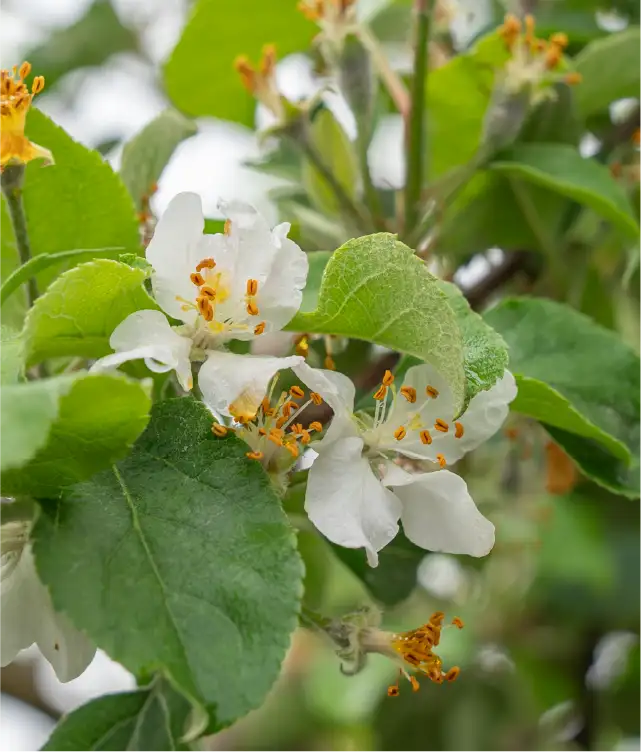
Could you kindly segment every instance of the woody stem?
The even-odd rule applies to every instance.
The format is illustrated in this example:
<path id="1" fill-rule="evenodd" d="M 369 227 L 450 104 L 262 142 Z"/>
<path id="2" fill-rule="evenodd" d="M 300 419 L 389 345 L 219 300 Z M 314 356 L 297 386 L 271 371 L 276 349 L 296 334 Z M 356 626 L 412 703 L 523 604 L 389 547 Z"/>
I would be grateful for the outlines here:
<path id="1" fill-rule="evenodd" d="M 21 265 L 27 264 L 32 257 L 26 218 L 22 198 L 22 189 L 25 169 L 24 165 L 9 165 L 4 168 L 0 180 L 3 195 L 5 196 L 12 225 Z M 32 276 L 27 283 L 27 299 L 30 307 L 38 296 L 37 284 Z"/>

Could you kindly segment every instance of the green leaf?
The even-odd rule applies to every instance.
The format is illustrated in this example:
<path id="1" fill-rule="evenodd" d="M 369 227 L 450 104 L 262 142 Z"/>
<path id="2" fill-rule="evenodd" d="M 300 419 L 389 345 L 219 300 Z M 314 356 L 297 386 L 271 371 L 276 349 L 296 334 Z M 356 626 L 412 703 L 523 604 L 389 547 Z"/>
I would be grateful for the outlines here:
<path id="1" fill-rule="evenodd" d="M 638 98 L 640 81 L 640 29 L 636 26 L 594 41 L 587 45 L 575 59 L 575 69 L 582 75 L 582 81 L 576 90 L 579 111 L 584 118 L 606 109 L 610 103 L 621 98 L 632 97 Z"/>
<path id="2" fill-rule="evenodd" d="M 27 494 L 42 497 L 54 494 L 62 487 L 84 480 L 123 456 L 145 427 L 149 418 L 150 400 L 148 383 L 129 379 L 121 374 L 96 374 L 78 373 L 3 387 L 1 430 L 4 449 L 2 453 L 2 492 L 11 495 Z"/>
<path id="3" fill-rule="evenodd" d="M 19 269 L 20 265 L 19 255 L 4 194 L 0 196 L 0 280 L 2 284 Z M 27 302 L 26 291 L 22 288 L 8 301 L 3 300 L 1 306 L 1 316 L 3 324 L 17 329 L 21 329 L 27 309 Z"/>
<path id="4" fill-rule="evenodd" d="M 234 62 L 239 55 L 247 55 L 253 64 L 257 64 L 264 44 L 275 44 L 280 58 L 294 52 L 305 50 L 318 28 L 298 11 L 293 0 L 272 0 L 268 3 L 258 0 L 246 0 L 242 3 L 221 3 L 217 0 L 197 0 L 182 35 L 165 66 L 164 75 L 168 95 L 177 108 L 187 114 L 195 117 L 208 115 L 253 126 L 256 101 L 244 90 L 239 76 L 234 67 Z"/>
<path id="5" fill-rule="evenodd" d="M 211 432 L 212 417 L 203 405 L 188 397 L 156 404 L 149 426 L 128 457 L 110 470 L 64 492 L 56 506 L 46 504 L 34 530 L 37 569 L 50 590 L 56 608 L 69 614 L 77 627 L 86 631 L 109 655 L 135 674 L 159 671 L 198 708 L 215 705 L 218 722 L 227 725 L 261 703 L 278 674 L 296 624 L 303 572 L 293 533 L 261 465 L 246 458 L 247 445 L 233 435 L 219 440 Z"/>
<path id="6" fill-rule="evenodd" d="M 173 109 L 167 109 L 146 125 L 144 129 L 125 145 L 123 150 L 120 175 L 139 210 L 143 209 L 143 196 L 149 196 L 175 150 L 182 141 L 197 133 L 197 125 Z"/>
<path id="7" fill-rule="evenodd" d="M 69 270 L 59 277 L 42 296 L 37 299 L 26 319 L 24 333 L 26 359 L 29 366 L 48 358 L 68 355 L 95 358 L 111 353 L 109 339 L 115 327 L 130 314 L 141 309 L 158 309 L 157 305 L 142 286 L 146 276 L 144 271 L 113 260 L 98 259 Z"/>
<path id="8" fill-rule="evenodd" d="M 623 188 L 613 179 L 608 168 L 592 159 L 583 158 L 577 149 L 566 144 L 535 144 L 531 143 L 518 145 L 500 155 L 490 166 L 491 170 L 528 181 L 561 194 L 591 208 L 600 215 L 627 233 L 638 236 L 639 230 L 633 209 Z"/>
<path id="9" fill-rule="evenodd" d="M 510 368 L 517 378 L 518 394 L 511 408 L 547 424 L 598 442 L 613 454 L 628 463 L 635 448 L 639 419 L 639 357 L 612 332 L 599 326 L 585 316 L 564 305 L 548 300 L 530 298 L 508 299 L 486 313 L 485 320 L 501 333 L 508 344 L 510 355 Z"/>
<path id="10" fill-rule="evenodd" d="M 13 384 L 18 382 L 22 378 L 24 370 L 23 343 L 19 332 L 3 324 L 0 328 L 0 384 Z"/>
<path id="11" fill-rule="evenodd" d="M 334 176 L 348 197 L 353 200 L 357 195 L 359 176 L 356 155 L 347 135 L 330 110 L 323 107 L 318 111 L 312 123 L 310 136 L 313 147 L 325 165 Z M 304 160 L 302 173 L 303 184 L 315 207 L 324 214 L 339 215 L 342 207 L 334 192 L 323 176 L 311 162 Z"/>
<path id="12" fill-rule="evenodd" d="M 415 256 L 412 250 L 388 233 L 380 233 L 348 241 L 334 253 L 325 267 L 316 311 L 298 313 L 285 329 L 293 331 L 336 335 L 361 339 L 382 345 L 431 363 L 450 383 L 456 408 L 464 406 L 465 382 L 461 337 L 455 317 L 437 278 L 428 272 L 422 261 Z"/>
<path id="13" fill-rule="evenodd" d="M 133 31 L 123 26 L 109 0 L 95 0 L 82 17 L 71 25 L 59 25 L 47 35 L 45 41 L 27 52 L 25 59 L 31 61 L 34 75 L 44 75 L 48 87 L 53 86 L 62 76 L 78 68 L 102 66 L 113 54 L 137 50 L 137 36 Z"/>
<path id="14" fill-rule="evenodd" d="M 129 692 L 104 695 L 81 706 L 62 718 L 45 745 L 42 751 L 83 750 L 188 750 L 188 746 L 181 742 L 190 708 L 189 703 L 164 680 L 155 679 L 151 685 Z"/>
<path id="15" fill-rule="evenodd" d="M 491 99 L 496 71 L 504 64 L 508 57 L 504 42 L 497 33 L 493 32 L 479 41 L 471 51 L 454 57 L 449 62 L 433 71 L 427 77 L 427 96 L 430 155 L 428 166 L 432 178 L 443 174 L 452 168 L 469 162 L 476 154 L 481 143 L 486 113 Z"/>
<path id="16" fill-rule="evenodd" d="M 460 289 L 452 283 L 441 281 L 439 285 L 447 297 L 456 317 L 462 337 L 466 383 L 466 404 L 478 393 L 489 389 L 502 378 L 505 370 L 508 366 L 508 348 L 502 336 L 485 322 L 481 316 L 472 310 Z"/>
<path id="17" fill-rule="evenodd" d="M 326 266 L 332 256 L 332 252 L 326 251 L 316 251 L 308 254 L 309 268 L 306 284 L 303 293 L 303 300 L 300 309 L 300 313 L 314 311 L 318 304 L 318 299 L 324 272 Z"/>

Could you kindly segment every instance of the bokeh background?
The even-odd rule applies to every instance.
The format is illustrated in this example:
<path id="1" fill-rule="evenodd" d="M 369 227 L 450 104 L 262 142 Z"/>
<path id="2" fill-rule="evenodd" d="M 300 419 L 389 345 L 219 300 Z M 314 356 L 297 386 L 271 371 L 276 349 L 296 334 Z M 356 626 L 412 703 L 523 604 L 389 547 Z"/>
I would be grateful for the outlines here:
<path id="1" fill-rule="evenodd" d="M 207 742 L 210 749 L 462 750 L 639 749 L 639 505 L 580 481 L 565 457 L 548 443 L 542 429 L 526 420 L 512 418 L 502 434 L 458 465 L 482 511 L 497 525 L 497 546 L 486 560 L 396 551 L 399 582 L 417 581 L 413 590 L 385 581 L 383 622 L 390 630 L 417 627 L 437 608 L 464 618 L 466 629 L 446 632 L 441 645 L 445 665 L 460 665 L 464 673 L 454 685 L 425 685 L 416 695 L 403 685 L 399 698 L 387 698 L 386 686 L 396 678 L 393 664 L 375 656 L 361 674 L 343 677 L 330 645 L 319 635 L 301 630 L 295 637 L 283 674 L 262 708 Z M 4 68 L 28 59 L 48 83 L 36 104 L 82 143 L 97 149 L 117 168 L 123 144 L 168 105 L 158 70 L 179 37 L 190 4 L 184 0 L 3 0 L 0 30 L 0 58 Z M 153 198 L 153 209 L 160 213 L 174 194 L 187 189 L 202 194 L 206 216 L 216 217 L 218 198 L 249 200 L 275 222 L 279 213 L 269 194 L 283 181 L 252 170 L 246 163 L 259 157 L 264 147 L 255 131 L 211 119 L 200 119 L 199 133 L 177 148 Z M 101 652 L 83 677 L 62 686 L 34 647 L 2 672 L 2 750 L 35 750 L 42 744 L 59 716 L 97 695 L 134 686 L 133 678 Z M 299 538 L 305 559 L 315 564 L 306 584 L 308 605 L 334 617 L 361 606 L 369 599 L 360 581 L 316 535 L 302 531 Z M 579 0 L 557 0 L 546 5 L 567 21 L 586 34 L 602 34 L 638 21 L 638 3 L 604 2 L 602 12 Z M 399 117 L 390 114 L 381 121 L 369 154 L 373 178 L 379 186 L 400 187 L 404 175 Z M 461 1 L 451 27 L 455 44 L 462 46 L 492 23 L 500 9 L 489 0 Z M 290 98 L 308 96 L 319 87 L 308 59 L 294 55 L 279 63 L 279 82 Z M 502 250 L 494 248 L 471 259 L 454 278 L 465 289 L 502 261 Z M 619 324 L 630 344 L 638 348 L 638 296 Z M 351 115 L 338 94 L 327 93 L 326 100 L 348 133 L 353 134 Z M 395 66 L 401 69 L 409 63 L 409 50 L 396 41 L 386 47 Z M 639 103 L 627 101 L 613 104 L 610 115 L 614 124 Z M 585 155 L 598 149 L 598 140 L 587 132 L 582 145 Z M 359 3 L 359 13 L 374 14 L 381 1 Z M 257 109 L 256 125 L 265 125 L 267 114 Z"/>

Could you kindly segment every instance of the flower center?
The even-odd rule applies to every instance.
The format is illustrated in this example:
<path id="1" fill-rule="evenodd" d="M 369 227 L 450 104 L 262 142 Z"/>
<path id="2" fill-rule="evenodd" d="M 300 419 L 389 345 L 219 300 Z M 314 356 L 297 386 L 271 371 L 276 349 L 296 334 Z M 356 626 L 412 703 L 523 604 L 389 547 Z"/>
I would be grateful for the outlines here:
<path id="1" fill-rule="evenodd" d="M 12 72 L 3 69 L 0 73 L 0 110 L 2 131 L 6 133 L 12 132 L 23 135 L 25 118 L 33 97 L 44 89 L 44 76 L 36 76 L 32 81 L 31 93 L 23 80 L 31 73 L 31 66 L 28 62 L 24 62 L 19 69 L 15 65 Z"/>

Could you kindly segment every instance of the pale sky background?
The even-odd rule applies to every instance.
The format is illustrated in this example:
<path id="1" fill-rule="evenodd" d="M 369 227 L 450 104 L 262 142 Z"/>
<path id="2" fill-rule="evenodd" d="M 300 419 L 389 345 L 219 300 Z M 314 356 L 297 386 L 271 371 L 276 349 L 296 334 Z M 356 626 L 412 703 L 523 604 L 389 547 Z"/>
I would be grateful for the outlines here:
<path id="1" fill-rule="evenodd" d="M 129 139 L 169 104 L 159 85 L 156 67 L 166 58 L 180 35 L 188 7 L 184 0 L 113 0 L 113 4 L 124 25 L 141 29 L 144 49 L 149 61 L 130 54 L 114 56 L 104 67 L 76 72 L 66 77 L 53 93 L 47 91 L 37 99 L 38 106 L 78 140 L 91 147 L 111 138 Z M 253 203 L 274 222 L 277 213 L 265 193 L 277 183 L 273 178 L 255 173 L 242 165 L 244 160 L 257 157 L 260 151 L 255 133 L 244 127 L 205 118 L 198 120 L 199 134 L 180 145 L 160 180 L 154 208 L 160 213 L 175 194 L 188 189 L 202 195 L 206 215 L 216 216 L 218 199 L 238 198 Z M 84 14 L 91 0 L 3 0 L 0 30 L 0 62 L 4 68 L 20 63 L 29 49 L 46 38 L 51 28 L 68 26 Z M 134 678 L 100 652 L 83 677 L 61 686 L 48 663 L 32 648 L 19 659 L 35 661 L 37 682 L 44 698 L 63 713 L 107 691 L 117 691 L 134 687 Z M 0 750 L 37 750 L 47 737 L 53 724 L 47 715 L 3 694 Z M 373 177 L 379 185 L 401 186 L 404 172 L 400 117 L 392 116 L 383 119 L 373 139 L 370 158 Z M 317 87 L 306 59 L 294 56 L 279 63 L 279 82 L 286 96 L 293 98 L 311 94 Z M 469 26 L 467 9 L 474 9 L 475 25 L 484 25 L 489 16 L 490 0 L 465 0 L 452 28 L 457 38 L 462 41 L 477 30 Z M 421 580 L 446 589 L 461 576 L 456 561 L 447 557 L 429 559 L 430 573 L 421 571 Z M 461 285 L 471 284 L 502 258 L 502 251 L 496 249 L 474 259 L 459 278 Z M 354 128 L 350 113 L 338 95 L 329 95 L 328 103 L 351 136 Z M 360 8 L 364 14 L 376 5 L 379 0 L 367 0 Z M 116 169 L 119 161 L 119 149 L 107 156 Z M 398 65 L 404 65 L 403 53 L 396 50 L 393 57 Z M 265 123 L 265 114 L 258 113 L 258 123 Z"/>

